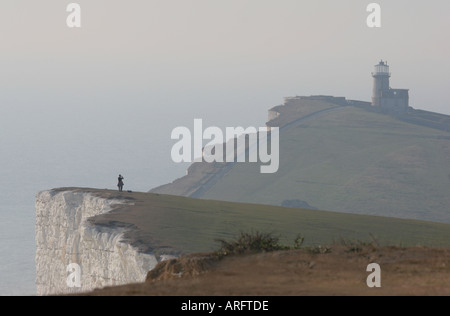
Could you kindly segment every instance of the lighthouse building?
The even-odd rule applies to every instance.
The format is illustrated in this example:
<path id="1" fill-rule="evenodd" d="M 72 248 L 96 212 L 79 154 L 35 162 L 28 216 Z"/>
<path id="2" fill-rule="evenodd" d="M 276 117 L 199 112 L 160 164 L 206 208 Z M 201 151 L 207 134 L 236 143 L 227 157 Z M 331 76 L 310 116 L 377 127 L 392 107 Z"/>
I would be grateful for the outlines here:
<path id="1" fill-rule="evenodd" d="M 400 112 L 398 113 L 406 112 L 409 107 L 409 89 L 394 89 L 390 88 L 390 80 L 391 74 L 389 70 L 389 66 L 386 62 L 382 60 L 378 65 L 375 65 L 375 70 L 372 74 L 374 80 L 373 87 L 372 102 L 372 106 L 379 107 L 390 112 Z"/>

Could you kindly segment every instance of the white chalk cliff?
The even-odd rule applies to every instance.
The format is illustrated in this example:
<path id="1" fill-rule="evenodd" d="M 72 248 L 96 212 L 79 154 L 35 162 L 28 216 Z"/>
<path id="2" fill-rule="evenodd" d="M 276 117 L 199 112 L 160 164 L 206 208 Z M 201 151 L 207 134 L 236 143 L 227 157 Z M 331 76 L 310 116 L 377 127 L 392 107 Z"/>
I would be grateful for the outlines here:
<path id="1" fill-rule="evenodd" d="M 111 211 L 113 205 L 125 203 L 123 201 L 100 198 L 88 193 L 72 191 L 45 191 L 37 194 L 36 203 L 36 237 L 37 249 L 36 253 L 37 285 L 37 295 L 61 294 L 83 292 L 107 286 L 119 285 L 144 281 L 148 272 L 155 267 L 158 261 L 155 255 L 142 253 L 130 245 L 123 241 L 124 229 L 116 228 L 98 227 L 87 222 L 88 218 Z M 71 273 L 67 271 L 69 264 L 77 264 L 81 269 L 79 287 L 68 287 L 74 283 L 67 282 Z M 71 282 L 76 279 L 70 278 Z"/>

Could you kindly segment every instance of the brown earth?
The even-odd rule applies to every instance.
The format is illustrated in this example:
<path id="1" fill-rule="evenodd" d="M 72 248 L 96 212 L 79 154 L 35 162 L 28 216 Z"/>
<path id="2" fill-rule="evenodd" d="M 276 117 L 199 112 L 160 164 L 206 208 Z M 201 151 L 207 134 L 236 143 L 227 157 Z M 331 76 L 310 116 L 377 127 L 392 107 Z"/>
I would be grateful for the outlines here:
<path id="1" fill-rule="evenodd" d="M 344 246 L 340 245 L 329 248 L 317 248 L 227 257 L 221 260 L 213 254 L 196 254 L 160 263 L 149 275 L 146 283 L 107 288 L 90 293 L 91 296 L 107 296 L 111 295 L 132 296 L 144 295 L 155 296 L 268 296 L 353 295 L 373 296 L 390 295 L 450 295 L 450 249 L 382 247 L 350 245 Z M 369 263 L 378 263 L 381 267 L 381 288 L 370 289 L 365 282 L 371 272 L 365 272 Z"/>

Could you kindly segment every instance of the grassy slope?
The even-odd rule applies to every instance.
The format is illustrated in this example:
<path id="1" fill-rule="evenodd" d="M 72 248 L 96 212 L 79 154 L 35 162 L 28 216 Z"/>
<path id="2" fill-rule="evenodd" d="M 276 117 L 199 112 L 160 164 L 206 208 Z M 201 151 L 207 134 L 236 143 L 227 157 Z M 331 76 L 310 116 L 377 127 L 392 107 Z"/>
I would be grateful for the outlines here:
<path id="1" fill-rule="evenodd" d="M 284 242 L 291 243 L 299 232 L 306 237 L 305 245 L 327 245 L 341 238 L 349 240 L 371 241 L 371 233 L 383 244 L 411 246 L 421 245 L 450 248 L 450 225 L 446 224 L 347 214 L 259 205 L 202 200 L 146 193 L 119 193 L 112 191 L 82 189 L 85 191 L 93 192 L 107 198 L 124 198 L 131 199 L 135 206 L 121 206 L 114 212 L 96 217 L 94 223 L 103 225 L 116 226 L 124 224 L 132 224 L 136 228 L 126 236 L 135 246 L 151 245 L 157 249 L 169 248 L 182 250 L 186 253 L 209 251 L 217 249 L 218 245 L 214 240 L 218 238 L 230 239 L 236 236 L 239 231 L 257 230 L 279 234 Z"/>
<path id="2" fill-rule="evenodd" d="M 407 295 L 411 296 L 450 295 L 450 265 L 450 249 L 378 247 L 343 247 L 333 246 L 330 253 L 317 255 L 304 250 L 296 251 L 287 251 L 228 257 L 219 261 L 209 256 L 186 256 L 175 261 L 165 261 L 151 272 L 145 284 L 135 284 L 96 290 L 88 295 L 98 296 L 111 295 L 123 295 L 214 296 L 306 296 L 310 295 L 331 296 L 339 295 L 366 296 Z M 375 262 L 381 265 L 381 288 L 367 288 L 366 281 L 369 274 L 366 270 L 368 265 Z"/>
<path id="3" fill-rule="evenodd" d="M 397 121 L 389 116 L 369 112 L 353 107 L 347 107 L 337 111 L 321 115 L 284 131 L 281 135 L 281 160 L 279 172 L 273 175 L 260 175 L 258 165 L 238 164 L 201 198 L 232 201 L 280 205 L 284 200 L 300 199 L 317 208 L 335 211 L 450 222 L 450 213 L 448 207 L 450 203 L 450 135 L 445 132 Z"/>

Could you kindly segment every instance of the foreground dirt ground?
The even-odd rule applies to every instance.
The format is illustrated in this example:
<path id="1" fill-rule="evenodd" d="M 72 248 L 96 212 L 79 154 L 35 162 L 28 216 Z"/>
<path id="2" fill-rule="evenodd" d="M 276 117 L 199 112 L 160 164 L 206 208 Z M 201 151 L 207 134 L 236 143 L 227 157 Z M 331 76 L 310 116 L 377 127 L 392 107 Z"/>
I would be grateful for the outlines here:
<path id="1" fill-rule="evenodd" d="M 360 246 L 336 246 L 330 248 L 330 253 L 321 253 L 324 249 L 309 249 L 228 257 L 221 260 L 210 254 L 202 254 L 192 255 L 161 263 L 149 274 L 146 283 L 107 288 L 93 292 L 87 295 L 102 296 L 114 295 L 187 296 L 274 296 L 347 295 L 450 295 L 450 249 L 409 248 Z M 370 273 L 365 271 L 369 263 L 378 263 L 381 267 L 381 288 L 368 288 L 366 281 Z"/>

